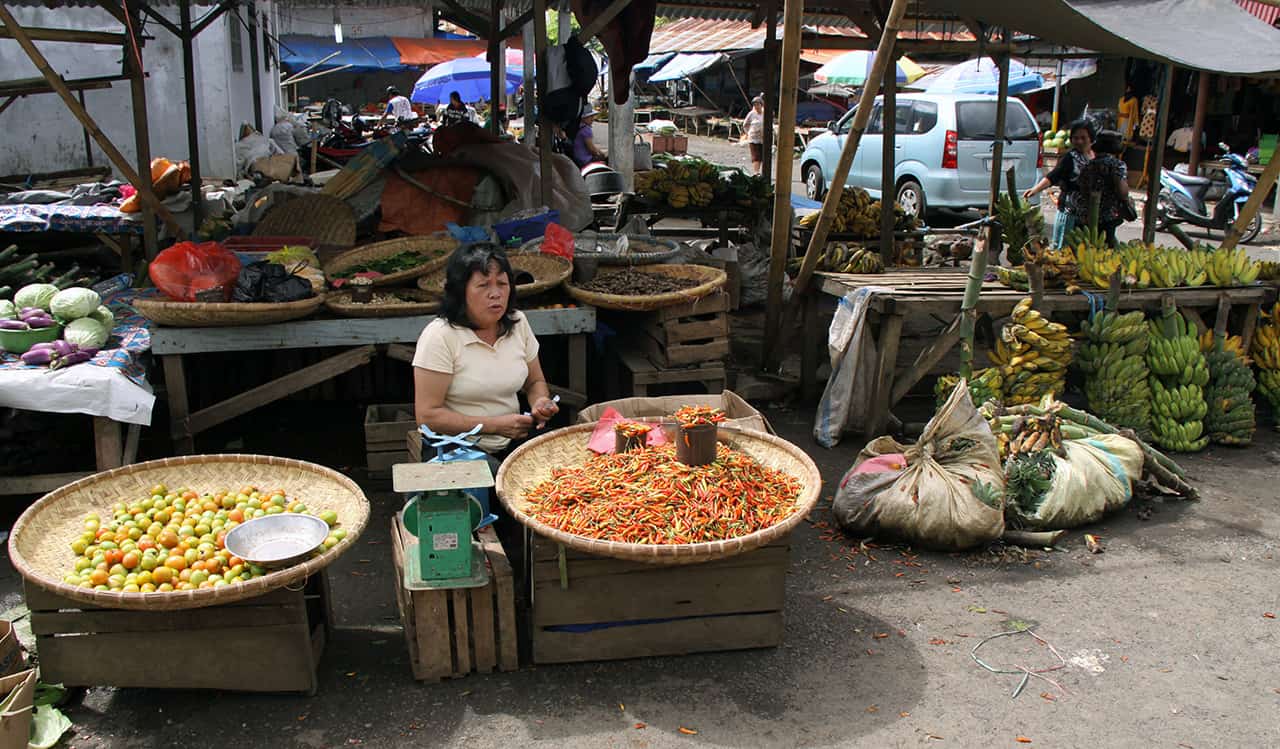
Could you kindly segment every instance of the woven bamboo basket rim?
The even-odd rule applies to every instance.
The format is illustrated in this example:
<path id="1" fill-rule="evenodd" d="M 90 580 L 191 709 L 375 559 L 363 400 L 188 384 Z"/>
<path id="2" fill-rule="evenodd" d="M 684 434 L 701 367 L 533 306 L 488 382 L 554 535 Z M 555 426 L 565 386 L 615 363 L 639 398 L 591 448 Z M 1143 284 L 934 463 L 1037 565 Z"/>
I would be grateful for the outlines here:
<path id="1" fill-rule="evenodd" d="M 795 512 L 775 525 L 744 536 L 724 540 L 691 544 L 636 544 L 595 539 L 564 532 L 531 517 L 525 510 L 524 492 L 549 478 L 554 468 L 579 465 L 589 456 L 587 444 L 597 424 L 591 423 L 562 428 L 520 445 L 502 464 L 496 478 L 496 490 L 501 502 L 516 519 L 536 533 L 567 547 L 595 555 L 653 564 L 688 564 L 725 558 L 761 547 L 786 536 L 812 511 L 821 493 L 822 481 L 819 470 L 811 458 L 795 445 L 767 433 L 721 427 L 720 432 L 730 444 L 765 465 L 789 473 L 803 484 Z"/>
<path id="2" fill-rule="evenodd" d="M 459 246 L 459 242 L 451 237 L 427 236 L 410 236 L 369 244 L 344 252 L 325 263 L 325 275 L 332 280 L 336 274 L 356 265 L 406 252 L 436 253 L 429 260 L 416 267 L 388 274 L 372 279 L 373 286 L 387 286 L 409 281 L 446 266 L 450 256 Z"/>
<path id="3" fill-rule="evenodd" d="M 417 301 L 394 304 L 354 303 L 350 301 L 351 292 L 330 292 L 325 299 L 326 308 L 338 315 L 347 317 L 376 318 L 415 316 L 435 313 L 441 308 L 441 301 L 437 295 L 425 290 L 401 288 L 391 290 L 394 294 L 414 297 Z"/>
<path id="4" fill-rule="evenodd" d="M 165 611 L 212 606 L 256 597 L 284 586 L 296 584 L 317 573 L 354 545 L 367 523 L 370 509 L 368 500 L 356 482 L 331 469 L 315 464 L 286 458 L 241 454 L 216 454 L 168 458 L 130 465 L 84 477 L 45 495 L 22 514 L 12 528 L 8 546 L 10 561 L 26 580 L 53 593 L 84 603 L 111 608 L 150 611 Z M 111 504 L 121 497 L 138 498 L 158 482 L 203 491 L 245 483 L 276 484 L 304 500 L 312 510 L 335 510 L 339 516 L 339 528 L 345 529 L 348 535 L 329 551 L 294 565 L 245 582 L 214 588 L 158 593 L 130 593 L 96 590 L 73 586 L 63 580 L 75 561 L 69 545 L 82 532 L 84 515 L 94 511 L 109 517 Z"/>
<path id="5" fill-rule="evenodd" d="M 526 271 L 536 279 L 531 283 L 521 284 L 516 287 L 517 298 L 532 296 L 549 291 L 561 285 L 571 277 L 573 270 L 573 264 L 563 257 L 537 252 L 518 252 L 510 254 L 508 258 L 515 272 Z M 417 285 L 419 289 L 439 295 L 443 294 L 445 278 L 445 269 L 441 268 L 418 278 Z"/>
<path id="6" fill-rule="evenodd" d="M 615 242 L 623 235 L 616 233 L 597 233 L 593 236 L 588 234 L 575 234 L 575 257 L 580 253 L 585 258 L 595 258 L 600 265 L 645 265 L 665 262 L 679 254 L 679 246 L 677 242 L 648 235 L 634 234 L 626 234 L 629 246 L 634 249 L 631 253 L 624 255 L 616 253 L 595 252 L 590 249 L 597 243 Z M 540 252 L 543 238 L 539 237 L 524 243 L 519 250 L 530 253 Z"/>
<path id="7" fill-rule="evenodd" d="M 319 245 L 341 248 L 353 247 L 356 239 L 356 218 L 353 210 L 346 202 L 333 196 L 321 193 L 297 196 L 269 210 L 254 228 L 252 236 L 305 236 L 314 237 Z"/>
<path id="8" fill-rule="evenodd" d="M 628 296 L 589 291 L 575 285 L 571 281 L 566 281 L 565 286 L 569 295 L 579 302 L 600 308 L 624 311 L 649 311 L 690 302 L 708 295 L 723 287 L 727 281 L 727 274 L 722 270 L 706 266 L 673 264 L 669 265 L 664 264 L 628 269 L 635 272 L 665 275 L 678 278 L 690 278 L 700 282 L 697 286 L 663 294 Z M 601 269 L 599 275 L 622 271 L 620 269 Z"/>
<path id="9" fill-rule="evenodd" d="M 290 321 L 310 315 L 325 303 L 325 294 L 317 294 L 306 299 L 280 303 L 222 303 L 188 302 L 163 299 L 145 298 L 135 299 L 131 304 L 140 314 L 159 325 L 174 327 L 207 327 L 261 325 Z"/>

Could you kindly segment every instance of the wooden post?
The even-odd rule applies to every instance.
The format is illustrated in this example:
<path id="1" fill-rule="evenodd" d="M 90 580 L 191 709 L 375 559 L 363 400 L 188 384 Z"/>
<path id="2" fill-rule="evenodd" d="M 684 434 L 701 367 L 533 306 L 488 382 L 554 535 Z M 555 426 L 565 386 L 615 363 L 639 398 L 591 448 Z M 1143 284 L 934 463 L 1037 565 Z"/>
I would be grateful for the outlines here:
<path id="1" fill-rule="evenodd" d="M 258 20 L 256 11 L 255 0 L 246 0 L 245 8 L 249 16 L 248 26 L 249 36 L 250 63 L 252 67 L 251 82 L 255 126 L 259 132 L 265 133 L 261 99 L 260 69 Z M 231 13 L 237 14 L 238 10 L 232 8 Z M 272 119 L 274 123 L 274 112 Z"/>
<path id="2" fill-rule="evenodd" d="M 990 164 L 990 191 L 988 211 L 989 215 L 994 215 L 996 202 L 1000 191 L 1000 181 L 1003 171 L 1003 154 L 1005 142 L 1009 80 L 1009 63 L 1010 57 L 1008 53 L 1003 53 L 998 56 L 999 73 L 998 96 L 995 127 L 996 135 L 992 145 L 992 158 Z M 1005 29 L 1006 42 L 1008 33 Z"/>
<path id="3" fill-rule="evenodd" d="M 129 183 L 136 186 L 142 201 L 153 209 L 179 238 L 185 237 L 185 233 L 172 214 L 155 196 L 150 187 L 149 165 L 143 172 L 146 176 L 146 183 L 124 156 L 79 103 L 62 78 L 54 70 L 4 4 L 0 2 L 0 22 L 8 29 L 11 36 L 20 46 L 54 91 L 63 101 L 65 105 L 89 132 L 114 166 Z"/>
<path id="4" fill-rule="evenodd" d="M 490 93 L 489 110 L 490 132 L 494 135 L 500 135 L 501 131 L 498 115 L 498 107 L 505 88 L 505 61 L 502 54 L 500 42 L 501 14 L 500 0 L 491 0 L 490 7 L 490 29 L 487 54 L 490 64 Z"/>
<path id="5" fill-rule="evenodd" d="M 1195 106 L 1192 139 L 1189 157 L 1188 174 L 1192 176 L 1198 176 L 1198 170 L 1202 156 L 1202 139 L 1207 112 L 1209 94 L 1210 74 L 1206 71 L 1200 71 L 1198 75 L 1197 93 Z"/>
<path id="6" fill-rule="evenodd" d="M 619 104 L 613 90 L 611 75 L 608 95 L 609 129 L 608 140 L 609 144 L 608 153 L 610 166 L 621 175 L 624 181 L 624 191 L 631 191 L 634 183 L 635 127 L 635 103 L 633 77 L 628 78 L 628 96 L 626 102 Z"/>
<path id="7" fill-rule="evenodd" d="M 1228 249 L 1234 248 L 1242 237 L 1245 230 L 1253 220 L 1259 211 L 1266 196 L 1270 191 L 1280 175 L 1280 153 L 1272 157 L 1257 183 L 1245 206 L 1241 209 L 1236 221 L 1230 231 L 1224 239 L 1222 247 Z M 1276 202 L 1280 202 L 1280 193 L 1278 193 Z"/>
<path id="8" fill-rule="evenodd" d="M 130 88 L 135 140 L 136 161 L 139 173 L 149 175 L 151 157 L 145 87 L 145 74 L 140 60 L 143 41 L 141 31 L 141 14 L 136 5 L 130 7 L 130 40 L 123 52 L 130 78 Z M 155 199 L 149 178 L 145 183 L 136 186 L 139 191 L 145 190 L 153 196 L 151 200 L 142 199 L 143 243 L 144 256 L 149 262 L 158 252 L 158 235 L 153 204 Z M 132 258 L 127 259 L 122 255 L 122 270 L 132 273 Z"/>
<path id="9" fill-rule="evenodd" d="M 90 168 L 94 166 L 93 162 L 92 145 L 92 139 L 87 130 L 82 127 L 86 156 L 86 166 Z M 87 107 L 84 90 L 82 89 L 77 92 L 78 100 L 81 106 L 87 113 Z"/>
<path id="10" fill-rule="evenodd" d="M 1154 243 L 1158 196 L 1161 188 L 1159 176 L 1163 166 L 1173 82 L 1174 66 L 1170 63 L 1165 66 L 1160 98 L 1155 137 L 1150 147 L 1152 152 L 1147 162 L 1147 199 L 1144 207 L 1142 240 L 1146 243 Z"/>
<path id="11" fill-rule="evenodd" d="M 538 142 L 540 173 L 540 184 L 539 199 L 542 205 L 550 206 L 553 195 L 551 139 L 551 123 L 546 120 L 545 100 L 548 93 L 546 5 L 546 0 L 533 0 L 535 38 L 537 95 L 539 103 L 538 112 Z M 526 123 L 526 127 L 530 127 L 531 123 Z"/>
<path id="12" fill-rule="evenodd" d="M 191 172 L 191 184 L 193 228 L 202 225 L 204 211 L 202 200 L 202 184 L 199 147 L 199 136 L 197 118 L 197 106 L 193 52 L 194 35 L 191 22 L 190 0 L 179 0 L 179 9 L 181 33 L 180 38 L 182 51 L 187 134 Z"/>
<path id="13" fill-rule="evenodd" d="M 535 32 L 535 24 L 531 22 L 525 25 L 522 32 L 523 46 L 522 52 L 523 60 L 523 112 L 524 130 L 522 136 L 523 141 L 531 150 L 535 142 L 535 108 L 536 96 L 534 64 L 536 55 Z"/>
<path id="14" fill-rule="evenodd" d="M 777 39 L 777 0 L 765 0 L 765 20 L 766 36 L 764 45 L 765 59 L 765 82 L 763 91 L 764 101 L 762 143 L 762 163 L 761 174 L 765 180 L 770 180 L 773 172 L 774 131 L 773 126 L 778 104 L 778 78 L 777 71 L 778 63 L 779 43 Z M 751 93 L 748 89 L 748 107 L 752 106 L 750 101 Z M 728 131 L 731 137 L 732 123 Z"/>
<path id="15" fill-rule="evenodd" d="M 893 264 L 894 256 L 894 244 L 896 175 L 896 80 L 897 58 L 896 54 L 891 57 L 886 77 L 883 82 L 882 129 L 881 208 L 880 235 L 880 252 L 883 263 L 887 268 Z"/>
<path id="16" fill-rule="evenodd" d="M 894 0 L 886 21 L 875 55 L 873 65 L 863 89 L 857 110 L 826 196 L 802 263 L 801 269 L 795 281 L 795 291 L 802 293 L 806 290 L 816 266 L 818 257 L 825 247 L 829 233 L 845 184 L 862 136 L 868 122 L 875 97 L 893 54 L 894 44 L 906 10 L 907 0 Z M 775 238 L 778 230 L 775 219 Z M 791 161 L 789 154 L 787 162 Z"/>
<path id="17" fill-rule="evenodd" d="M 799 63 L 803 0 L 785 0 L 784 11 L 780 105 L 775 189 L 770 250 L 771 254 L 767 292 L 766 326 L 763 341 L 762 362 L 767 369 L 774 366 L 774 347 L 780 328 L 782 305 L 782 287 L 789 245 L 791 209 L 791 185 L 793 176 L 796 98 Z"/>

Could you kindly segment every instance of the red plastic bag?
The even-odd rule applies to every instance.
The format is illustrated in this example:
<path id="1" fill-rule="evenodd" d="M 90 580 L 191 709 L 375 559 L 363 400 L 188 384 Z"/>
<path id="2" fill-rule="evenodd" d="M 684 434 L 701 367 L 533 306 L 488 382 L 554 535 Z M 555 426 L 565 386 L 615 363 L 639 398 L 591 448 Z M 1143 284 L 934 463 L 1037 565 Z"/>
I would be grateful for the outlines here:
<path id="1" fill-rule="evenodd" d="M 574 234 L 556 223 L 548 224 L 544 233 L 544 239 L 541 245 L 541 252 L 548 254 L 557 255 L 571 261 L 574 257 Z"/>
<path id="2" fill-rule="evenodd" d="M 191 302 L 223 302 L 228 301 L 241 269 L 241 264 L 237 256 L 216 242 L 199 243 L 181 242 L 161 251 L 149 266 L 149 276 L 158 289 L 173 300 Z"/>
<path id="3" fill-rule="evenodd" d="M 588 449 L 599 454 L 607 454 L 615 452 L 616 442 L 614 431 L 616 425 L 622 422 L 636 421 L 622 416 L 616 409 L 610 407 L 603 412 L 589 441 Z M 646 445 L 652 447 L 668 443 L 669 441 L 661 426 L 655 425 L 653 429 L 647 434 Z"/>

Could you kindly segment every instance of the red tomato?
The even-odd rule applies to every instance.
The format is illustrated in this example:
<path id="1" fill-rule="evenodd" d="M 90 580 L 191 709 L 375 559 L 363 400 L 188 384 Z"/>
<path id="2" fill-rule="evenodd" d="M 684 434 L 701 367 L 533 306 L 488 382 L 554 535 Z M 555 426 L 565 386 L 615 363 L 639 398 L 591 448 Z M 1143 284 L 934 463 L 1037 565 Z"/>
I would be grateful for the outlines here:
<path id="1" fill-rule="evenodd" d="M 120 563 L 128 570 L 132 570 L 138 567 L 140 563 L 140 555 L 135 552 L 124 553 Z"/>

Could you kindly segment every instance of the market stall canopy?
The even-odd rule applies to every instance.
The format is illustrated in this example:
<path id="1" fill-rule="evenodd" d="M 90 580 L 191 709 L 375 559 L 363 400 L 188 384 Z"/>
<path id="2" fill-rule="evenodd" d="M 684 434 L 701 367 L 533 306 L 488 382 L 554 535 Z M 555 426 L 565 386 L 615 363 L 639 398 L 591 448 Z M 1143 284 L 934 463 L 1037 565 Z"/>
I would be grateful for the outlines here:
<path id="1" fill-rule="evenodd" d="M 487 42 L 479 40 L 390 37 L 398 52 L 402 64 L 420 67 L 427 67 L 463 57 L 484 56 L 487 51 Z"/>
<path id="2" fill-rule="evenodd" d="M 315 67 L 312 71 L 323 71 L 346 66 L 345 72 L 370 72 L 374 71 L 397 72 L 413 71 L 413 67 L 402 62 L 400 52 L 389 37 L 348 38 L 340 45 L 334 42 L 332 37 L 288 34 L 280 36 L 281 67 L 291 72 L 297 72 L 317 63 L 336 52 L 337 56 Z"/>
<path id="3" fill-rule="evenodd" d="M 1104 53 L 1162 60 L 1187 68 L 1234 75 L 1280 75 L 1280 30 L 1268 26 L 1233 2 L 1218 0 L 1042 0 L 1014 3 L 1003 0 L 929 0 L 930 7 L 973 18 L 990 25 L 1006 26 L 1056 44 L 1071 45 Z"/>
<path id="4" fill-rule="evenodd" d="M 999 90 L 1000 67 L 989 57 L 981 57 L 958 63 L 938 72 L 923 77 L 914 82 L 910 87 L 930 93 L 962 93 L 995 95 Z M 1044 86 L 1043 77 L 1020 61 L 1010 60 L 1008 90 L 1010 94 L 1020 94 L 1038 90 Z"/>
<path id="5" fill-rule="evenodd" d="M 489 99 L 490 93 L 490 64 L 484 60 L 473 58 L 462 58 L 437 65 L 426 72 L 415 84 L 411 99 L 414 103 L 437 104 L 447 104 L 452 92 L 458 92 L 463 102 L 468 103 Z M 523 70 L 506 68 L 505 94 L 514 94 L 523 81 Z"/>
<path id="6" fill-rule="evenodd" d="M 655 83 L 681 79 L 691 76 L 715 66 L 728 59 L 724 53 L 682 53 L 677 55 L 663 66 L 649 78 L 649 83 Z"/>

